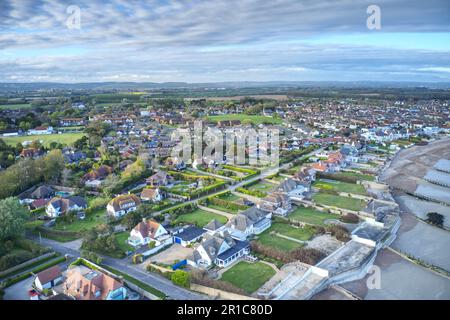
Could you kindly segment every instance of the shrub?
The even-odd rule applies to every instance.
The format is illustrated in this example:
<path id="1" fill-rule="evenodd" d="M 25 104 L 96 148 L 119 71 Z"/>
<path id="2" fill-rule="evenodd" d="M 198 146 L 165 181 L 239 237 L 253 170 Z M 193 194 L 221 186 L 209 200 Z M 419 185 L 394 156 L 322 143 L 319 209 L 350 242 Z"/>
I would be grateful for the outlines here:
<path id="1" fill-rule="evenodd" d="M 444 220 L 444 216 L 438 213 L 434 212 L 429 212 L 428 214 L 427 212 L 427 217 L 426 221 L 431 224 L 442 228 L 443 226 Z"/>
<path id="2" fill-rule="evenodd" d="M 171 276 L 171 281 L 175 284 L 182 287 L 189 288 L 190 286 L 190 277 L 188 272 L 181 270 L 177 270 L 173 272 Z"/>
<path id="3" fill-rule="evenodd" d="M 353 223 L 351 224 L 358 223 L 359 221 L 359 217 L 357 215 L 350 213 L 346 213 L 348 214 L 343 215 L 340 220 L 345 223 Z"/>

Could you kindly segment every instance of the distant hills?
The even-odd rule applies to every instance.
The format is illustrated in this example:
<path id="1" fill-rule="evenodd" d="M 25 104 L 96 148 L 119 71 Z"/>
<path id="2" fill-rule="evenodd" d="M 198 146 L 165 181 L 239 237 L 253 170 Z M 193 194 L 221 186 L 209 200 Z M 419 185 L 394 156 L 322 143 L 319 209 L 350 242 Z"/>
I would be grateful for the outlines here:
<path id="1" fill-rule="evenodd" d="M 213 89 L 217 90 L 224 89 L 263 88 L 334 88 L 418 88 L 441 89 L 450 89 L 450 82 L 423 83 L 417 82 L 381 82 L 363 81 L 353 82 L 325 81 L 321 82 L 309 81 L 283 81 L 261 82 L 244 82 L 195 83 L 175 82 L 156 83 L 152 82 L 102 82 L 80 83 L 60 83 L 44 82 L 22 83 L 0 83 L 0 92 L 13 91 L 59 90 L 136 90 L 165 89 L 169 90 L 174 89 Z"/>

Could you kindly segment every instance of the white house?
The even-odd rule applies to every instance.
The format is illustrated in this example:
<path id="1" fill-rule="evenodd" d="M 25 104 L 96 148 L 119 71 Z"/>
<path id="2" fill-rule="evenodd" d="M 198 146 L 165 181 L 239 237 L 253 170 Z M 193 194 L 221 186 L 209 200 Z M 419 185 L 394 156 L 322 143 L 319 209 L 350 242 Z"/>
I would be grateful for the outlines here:
<path id="1" fill-rule="evenodd" d="M 79 196 L 74 196 L 67 198 L 55 197 L 48 202 L 46 206 L 46 211 L 47 215 L 53 218 L 61 216 L 67 213 L 72 211 L 77 212 L 81 211 L 87 208 L 87 203 L 85 199 Z"/>
<path id="2" fill-rule="evenodd" d="M 28 134 L 31 135 L 38 135 L 47 134 L 51 134 L 54 132 L 53 127 L 49 126 L 48 127 L 44 126 L 40 126 L 33 129 L 28 130 Z"/>
<path id="3" fill-rule="evenodd" d="M 201 268 L 208 268 L 214 264 L 220 267 L 227 267 L 238 259 L 250 253 L 250 246 L 249 242 L 236 240 L 231 237 L 226 231 L 224 233 L 212 235 L 206 234 L 204 236 L 204 240 L 195 250 L 191 259 L 193 260 L 191 264 Z"/>
<path id="4" fill-rule="evenodd" d="M 255 207 L 252 207 L 240 213 L 239 213 L 232 218 L 226 225 L 227 229 L 229 229 L 232 234 L 234 230 L 236 230 L 248 237 L 255 234 L 259 234 L 271 227 L 271 221 L 272 213 L 260 209 Z"/>
<path id="5" fill-rule="evenodd" d="M 168 242 L 172 242 L 172 237 L 170 237 L 166 229 L 159 223 L 151 219 L 147 220 L 143 219 L 143 221 L 138 224 L 131 230 L 130 235 L 128 239 L 128 243 L 133 246 L 138 246 L 145 245 L 151 242 L 151 241 L 155 241 L 155 246 L 158 246 L 162 244 L 166 244 Z"/>
<path id="6" fill-rule="evenodd" d="M 37 274 L 34 282 L 35 286 L 39 291 L 43 291 L 45 289 L 50 289 L 55 286 L 63 282 L 63 276 L 60 267 L 56 265 L 52 267 L 42 271 Z"/>
<path id="7" fill-rule="evenodd" d="M 143 189 L 140 196 L 142 201 L 159 202 L 163 200 L 164 198 L 163 192 L 162 192 L 160 188 L 147 188 Z"/>
<path id="8" fill-rule="evenodd" d="M 123 216 L 128 213 L 136 210 L 138 206 L 141 202 L 137 196 L 133 194 L 127 194 L 125 195 L 120 195 L 116 197 L 109 202 L 107 206 L 107 213 L 112 216 L 116 218 Z"/>

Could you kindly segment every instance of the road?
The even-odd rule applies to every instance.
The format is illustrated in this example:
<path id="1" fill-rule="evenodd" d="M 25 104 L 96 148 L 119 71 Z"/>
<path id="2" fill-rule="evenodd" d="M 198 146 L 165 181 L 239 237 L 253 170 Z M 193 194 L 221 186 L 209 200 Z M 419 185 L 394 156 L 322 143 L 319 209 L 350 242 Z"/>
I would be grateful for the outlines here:
<path id="1" fill-rule="evenodd" d="M 208 297 L 174 285 L 171 281 L 157 274 L 144 272 L 136 266 L 128 262 L 128 258 L 123 259 L 119 259 L 103 256 L 103 264 L 110 267 L 127 274 L 143 282 L 164 293 L 170 298 L 178 300 L 203 300 L 208 299 Z M 48 239 L 42 237 L 41 241 L 41 245 L 52 248 L 53 250 L 63 254 L 68 254 L 74 257 L 80 257 L 80 251 L 79 247 L 81 244 L 81 240 L 76 240 L 71 242 L 63 243 Z M 31 239 L 39 243 L 39 237 L 32 237 Z"/>

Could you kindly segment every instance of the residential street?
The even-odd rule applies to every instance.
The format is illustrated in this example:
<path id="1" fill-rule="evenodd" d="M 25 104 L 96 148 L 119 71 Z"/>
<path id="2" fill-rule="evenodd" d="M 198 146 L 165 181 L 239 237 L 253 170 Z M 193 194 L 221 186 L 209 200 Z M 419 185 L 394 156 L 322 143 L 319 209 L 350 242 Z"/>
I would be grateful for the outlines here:
<path id="1" fill-rule="evenodd" d="M 203 300 L 208 299 L 208 297 L 200 294 L 195 293 L 175 285 L 169 280 L 161 276 L 155 274 L 144 272 L 134 265 L 129 263 L 127 258 L 122 260 L 108 257 L 104 257 L 103 264 L 111 267 L 129 275 L 145 283 L 166 294 L 170 298 L 180 300 Z M 55 251 L 59 252 L 62 254 L 68 254 L 74 257 L 80 257 L 79 245 L 81 245 L 81 240 L 76 240 L 71 242 L 63 243 L 48 239 L 42 237 L 41 244 L 44 246 L 50 247 Z M 38 243 L 39 243 L 39 238 L 37 237 L 30 238 Z"/>

